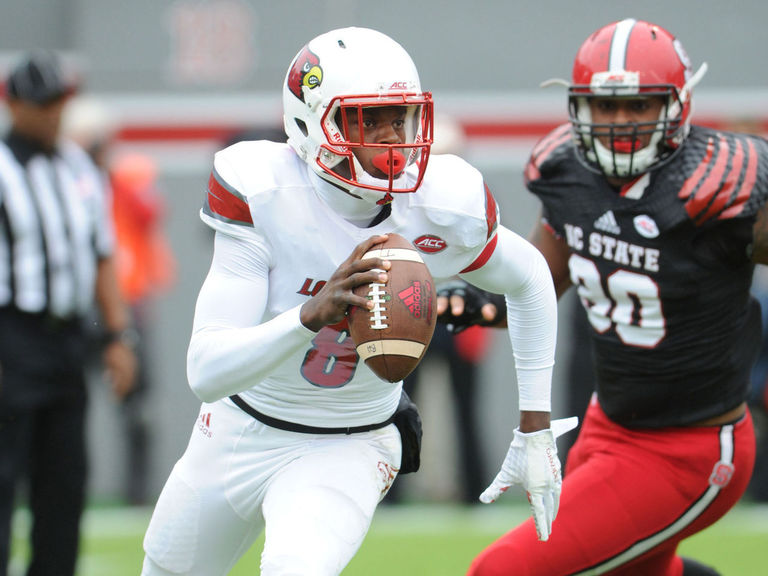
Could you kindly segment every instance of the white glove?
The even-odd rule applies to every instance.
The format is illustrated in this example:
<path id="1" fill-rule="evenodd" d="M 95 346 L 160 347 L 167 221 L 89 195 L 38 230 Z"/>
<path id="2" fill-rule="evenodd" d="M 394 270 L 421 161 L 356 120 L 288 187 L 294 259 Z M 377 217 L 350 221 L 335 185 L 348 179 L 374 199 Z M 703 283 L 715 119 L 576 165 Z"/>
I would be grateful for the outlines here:
<path id="1" fill-rule="evenodd" d="M 558 512 L 562 481 L 561 474 L 561 465 L 557 455 L 555 439 L 578 426 L 578 417 L 553 420 L 549 429 L 528 433 L 522 433 L 515 428 L 513 439 L 500 471 L 491 484 L 479 497 L 480 501 L 487 504 L 493 502 L 512 485 L 520 484 L 526 492 L 529 501 L 539 540 L 544 541 L 548 540 L 554 520 Z"/>

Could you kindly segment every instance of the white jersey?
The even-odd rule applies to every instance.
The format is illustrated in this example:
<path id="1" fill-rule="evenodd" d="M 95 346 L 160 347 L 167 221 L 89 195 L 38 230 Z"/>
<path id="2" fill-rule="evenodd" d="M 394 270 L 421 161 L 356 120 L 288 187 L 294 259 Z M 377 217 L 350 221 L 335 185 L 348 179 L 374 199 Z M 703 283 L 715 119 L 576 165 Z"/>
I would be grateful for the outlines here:
<path id="1" fill-rule="evenodd" d="M 399 233 L 415 245 L 436 281 L 481 267 L 490 257 L 496 246 L 499 211 L 479 172 L 457 156 L 431 156 L 422 184 L 416 193 L 396 194 L 388 217 L 372 227 L 359 227 L 340 216 L 318 191 L 328 184 L 313 173 L 288 145 L 264 141 L 241 142 L 217 153 L 201 218 L 217 232 L 216 252 L 232 252 L 216 276 L 226 276 L 225 282 L 253 282 L 252 299 L 263 298 L 263 304 L 248 312 L 224 291 L 218 298 L 199 299 L 189 361 L 190 383 L 201 398 L 209 400 L 236 393 L 262 413 L 282 420 L 320 427 L 360 426 L 386 420 L 396 410 L 402 384 L 380 380 L 357 356 L 345 322 L 313 332 L 299 324 L 299 307 L 316 293 L 359 243 L 375 234 Z M 206 334 L 229 327 L 242 329 L 243 342 L 208 344 Z M 199 359 L 218 353 L 221 362 L 234 363 L 231 367 L 211 369 L 222 373 L 212 376 L 200 376 Z M 209 307 L 232 309 L 224 323 Z M 209 381 L 229 381 L 212 392 L 206 389 Z M 203 363 L 210 368 L 215 362 L 208 357 Z M 258 325 L 263 329 L 249 331 L 249 324 Z"/>

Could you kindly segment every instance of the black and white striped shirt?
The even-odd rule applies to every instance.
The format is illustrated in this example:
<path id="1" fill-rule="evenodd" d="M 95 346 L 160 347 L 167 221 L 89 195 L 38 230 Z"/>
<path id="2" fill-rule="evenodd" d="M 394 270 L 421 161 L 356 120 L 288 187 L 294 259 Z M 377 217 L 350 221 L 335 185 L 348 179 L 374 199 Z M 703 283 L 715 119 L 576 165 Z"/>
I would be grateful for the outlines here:
<path id="1" fill-rule="evenodd" d="M 98 260 L 111 254 L 114 246 L 114 236 L 108 200 L 101 175 L 86 153 L 73 143 L 63 142 L 53 154 L 46 154 L 17 134 L 11 133 L 0 145 L 0 307 L 14 308 L 24 312 L 45 314 L 57 318 L 71 318 L 86 315 L 93 305 Z"/>

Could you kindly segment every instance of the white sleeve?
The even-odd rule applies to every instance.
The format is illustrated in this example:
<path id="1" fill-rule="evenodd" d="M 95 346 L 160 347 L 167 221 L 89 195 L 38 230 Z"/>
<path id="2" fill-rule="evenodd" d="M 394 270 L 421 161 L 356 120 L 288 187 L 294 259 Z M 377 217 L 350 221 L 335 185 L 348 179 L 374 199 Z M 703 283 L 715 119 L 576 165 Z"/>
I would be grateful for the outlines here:
<path id="1" fill-rule="evenodd" d="M 513 349 L 518 385 L 520 410 L 551 412 L 551 382 L 554 363 L 557 332 L 557 301 L 551 274 L 544 257 L 532 244 L 509 229 L 499 226 L 497 246 L 488 261 L 479 269 L 461 275 L 463 279 L 484 290 L 505 295 L 507 306 L 508 331 Z"/>
<path id="2" fill-rule="evenodd" d="M 246 390 L 265 377 L 285 358 L 309 342 L 316 334 L 300 323 L 300 306 L 295 307 L 260 325 L 268 298 L 268 254 L 265 247 L 255 242 L 217 232 L 211 267 L 198 296 L 192 334 L 187 356 L 187 373 L 190 387 L 202 401 L 209 402 Z"/>

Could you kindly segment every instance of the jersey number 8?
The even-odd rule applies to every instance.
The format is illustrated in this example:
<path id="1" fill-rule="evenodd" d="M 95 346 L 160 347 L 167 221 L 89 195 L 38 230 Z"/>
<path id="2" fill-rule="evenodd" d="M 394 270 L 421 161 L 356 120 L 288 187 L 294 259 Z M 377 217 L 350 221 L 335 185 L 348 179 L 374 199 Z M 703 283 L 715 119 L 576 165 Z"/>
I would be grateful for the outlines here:
<path id="1" fill-rule="evenodd" d="M 323 327 L 312 340 L 312 347 L 307 352 L 301 367 L 301 373 L 304 379 L 316 386 L 326 388 L 337 388 L 345 385 L 351 380 L 355 373 L 359 358 L 350 334 L 346 317 L 342 322 L 329 326 Z"/>

